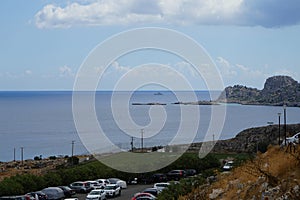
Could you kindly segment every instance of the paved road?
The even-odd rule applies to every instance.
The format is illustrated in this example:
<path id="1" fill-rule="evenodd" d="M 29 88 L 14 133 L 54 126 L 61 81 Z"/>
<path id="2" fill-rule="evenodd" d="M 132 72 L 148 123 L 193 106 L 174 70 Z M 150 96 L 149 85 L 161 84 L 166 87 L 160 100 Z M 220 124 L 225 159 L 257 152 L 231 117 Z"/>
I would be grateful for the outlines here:
<path id="1" fill-rule="evenodd" d="M 121 196 L 113 198 L 110 199 L 117 200 L 131 200 L 131 199 L 135 193 L 141 192 L 142 191 L 147 188 L 152 187 L 154 186 L 152 185 L 128 185 L 127 189 L 123 189 L 121 193 Z M 85 200 L 85 197 L 88 195 L 86 194 L 77 194 L 76 197 L 80 200 Z"/>

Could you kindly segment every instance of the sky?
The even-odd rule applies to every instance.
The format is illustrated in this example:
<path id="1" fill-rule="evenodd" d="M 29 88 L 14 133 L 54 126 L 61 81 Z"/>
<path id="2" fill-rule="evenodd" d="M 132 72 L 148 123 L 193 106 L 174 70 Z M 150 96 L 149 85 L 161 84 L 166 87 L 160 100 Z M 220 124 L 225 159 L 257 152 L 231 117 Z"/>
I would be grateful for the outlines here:
<path id="1" fill-rule="evenodd" d="M 81 0 L 57 1 L 41 0 L 37 1 L 19 0 L 2 0 L 0 4 L 0 60 L 0 91 L 31 90 L 72 90 L 80 68 L 93 49 L 114 35 L 133 29 L 138 29 L 146 27 L 156 27 L 174 30 L 186 35 L 194 40 L 203 47 L 214 63 L 223 81 L 224 86 L 240 84 L 262 89 L 266 78 L 276 75 L 285 75 L 292 76 L 295 80 L 300 81 L 300 11 L 300 2 L 296 0 L 197 0 Z M 146 49 L 127 54 L 113 60 L 101 78 L 98 89 L 103 90 L 112 90 L 124 74 L 129 73 L 138 66 L 150 63 L 157 63 L 171 68 L 182 74 L 190 83 L 195 90 L 207 90 L 202 74 L 197 74 L 191 65 L 185 60 L 168 52 Z M 142 79 L 148 72 L 135 70 L 135 79 Z M 159 73 L 163 78 L 172 80 L 173 73 Z M 114 45 L 112 48 L 121 48 L 124 43 Z M 174 87 L 179 86 L 180 82 L 174 81 Z M 148 73 L 154 73 L 155 67 Z"/>

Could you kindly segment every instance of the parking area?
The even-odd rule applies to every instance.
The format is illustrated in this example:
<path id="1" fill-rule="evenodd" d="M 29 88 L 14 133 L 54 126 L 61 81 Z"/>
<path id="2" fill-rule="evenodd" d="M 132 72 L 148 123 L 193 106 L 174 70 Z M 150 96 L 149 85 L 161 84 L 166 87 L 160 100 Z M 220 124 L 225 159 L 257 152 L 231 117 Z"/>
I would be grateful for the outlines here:
<path id="1" fill-rule="evenodd" d="M 128 185 L 127 189 L 123 189 L 121 193 L 121 196 L 116 197 L 110 199 L 123 200 L 130 200 L 133 196 L 134 194 L 142 191 L 147 188 L 152 187 L 153 187 L 153 184 L 149 185 Z M 77 197 L 80 200 L 85 200 L 87 194 L 75 194 L 77 195 L 73 197 Z"/>

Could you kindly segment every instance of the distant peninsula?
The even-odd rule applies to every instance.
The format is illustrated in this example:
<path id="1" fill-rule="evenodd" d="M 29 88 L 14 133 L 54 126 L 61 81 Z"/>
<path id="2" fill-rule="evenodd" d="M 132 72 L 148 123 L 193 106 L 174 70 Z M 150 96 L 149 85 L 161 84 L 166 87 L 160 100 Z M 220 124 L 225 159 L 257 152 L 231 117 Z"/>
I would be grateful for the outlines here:
<path id="1" fill-rule="evenodd" d="M 267 79 L 262 90 L 245 86 L 239 85 L 232 86 L 226 87 L 217 100 L 217 102 L 226 103 L 235 103 L 249 105 L 265 105 L 280 106 L 285 105 L 293 107 L 300 107 L 300 84 L 292 78 L 288 76 L 274 76 Z"/>

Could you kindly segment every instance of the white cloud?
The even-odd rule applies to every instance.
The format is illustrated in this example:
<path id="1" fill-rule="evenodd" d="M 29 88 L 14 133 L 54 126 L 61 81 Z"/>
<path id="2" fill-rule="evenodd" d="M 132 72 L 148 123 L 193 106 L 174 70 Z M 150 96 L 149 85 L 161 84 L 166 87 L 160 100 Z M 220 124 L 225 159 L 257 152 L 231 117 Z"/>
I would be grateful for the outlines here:
<path id="1" fill-rule="evenodd" d="M 225 84 L 226 85 L 233 85 L 238 84 L 245 85 L 247 86 L 260 88 L 262 85 L 264 80 L 268 77 L 273 75 L 274 74 L 271 75 L 262 70 L 255 69 L 255 67 L 248 67 L 244 65 L 240 64 L 233 64 L 229 61 L 222 57 L 218 57 L 216 61 L 216 63 L 220 71 Z"/>
<path id="2" fill-rule="evenodd" d="M 32 75 L 32 71 L 30 70 L 25 70 L 25 75 Z"/>
<path id="3" fill-rule="evenodd" d="M 73 77 L 74 75 L 74 73 L 73 73 L 71 68 L 65 65 L 65 66 L 59 68 L 59 75 L 62 77 Z"/>
<path id="4" fill-rule="evenodd" d="M 290 0 L 288 3 L 284 0 L 216 0 L 90 0 L 92 1 L 70 3 L 63 7 L 58 5 L 50 4 L 45 5 L 41 10 L 36 13 L 35 18 L 35 23 L 38 28 L 68 28 L 74 26 L 112 25 L 124 25 L 156 23 L 161 24 L 203 24 L 216 25 L 220 24 L 225 25 L 245 25 L 250 26 L 257 25 L 267 27 L 274 27 L 291 25 L 300 23 L 300 2 L 297 0 Z"/>
<path id="5" fill-rule="evenodd" d="M 234 66 L 230 64 L 230 62 L 226 60 L 226 59 L 222 57 L 218 57 L 216 61 L 217 66 L 218 66 L 220 71 L 222 75 L 228 78 L 231 78 L 237 75 L 237 72 Z"/>
<path id="6" fill-rule="evenodd" d="M 185 0 L 104 0 L 99 1 L 93 1 L 87 4 L 71 3 L 64 7 L 51 4 L 46 5 L 39 11 L 35 14 L 35 23 L 38 28 L 68 28 L 73 26 L 100 25 L 127 25 L 140 23 L 144 24 L 149 23 L 186 24 L 232 24 L 232 20 L 239 14 L 243 0 L 207 0 L 203 1 Z"/>
<path id="7" fill-rule="evenodd" d="M 111 65 L 111 66 L 116 72 L 121 73 L 125 73 L 129 71 L 130 69 L 130 67 L 123 66 L 121 65 L 116 61 L 114 61 Z"/>

